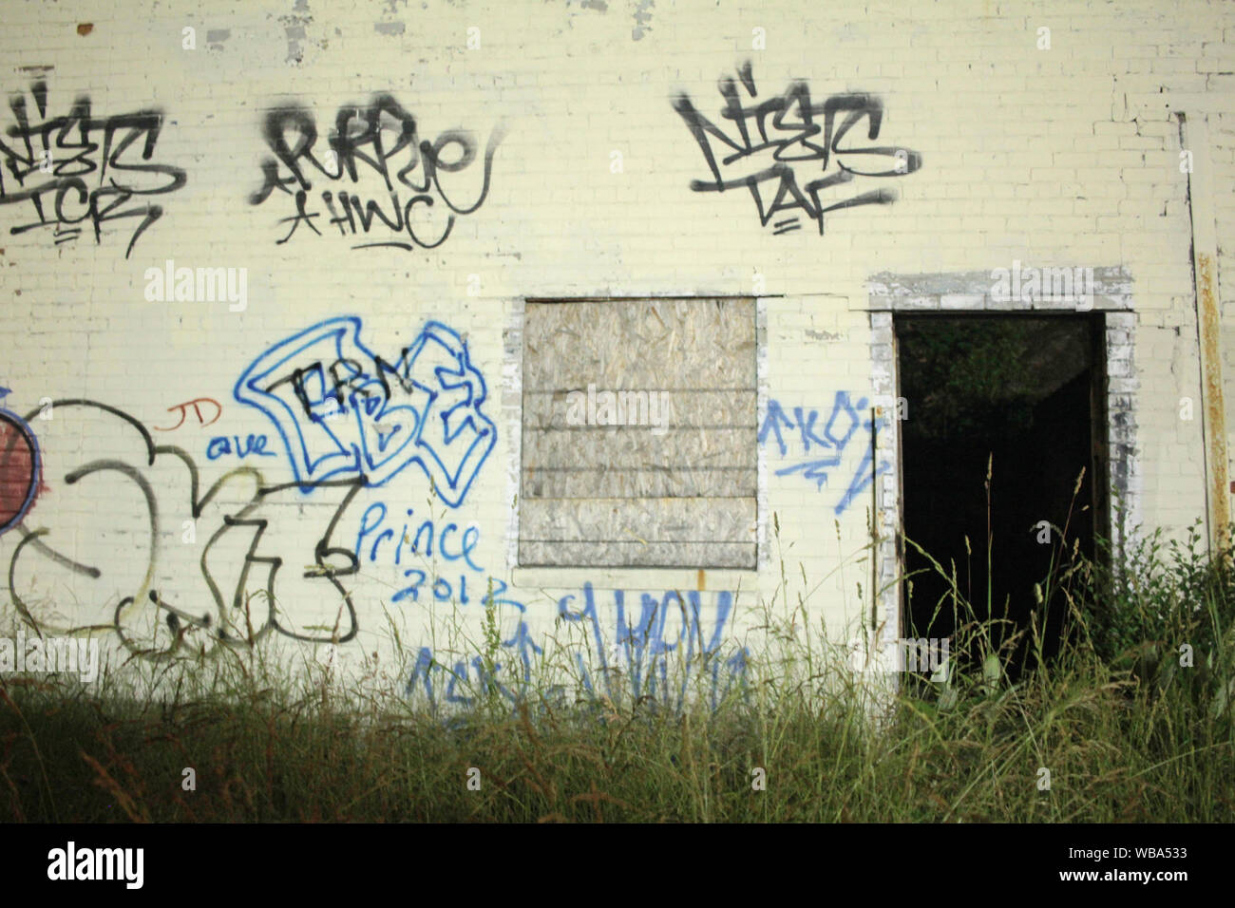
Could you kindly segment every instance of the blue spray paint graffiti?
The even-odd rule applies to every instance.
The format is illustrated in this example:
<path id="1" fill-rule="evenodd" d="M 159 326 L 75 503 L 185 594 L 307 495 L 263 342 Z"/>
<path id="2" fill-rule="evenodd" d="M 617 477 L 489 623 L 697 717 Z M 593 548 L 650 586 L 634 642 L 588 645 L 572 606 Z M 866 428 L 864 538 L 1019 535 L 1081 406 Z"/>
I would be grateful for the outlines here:
<path id="1" fill-rule="evenodd" d="M 230 440 L 227 436 L 217 436 L 211 439 L 207 448 L 207 459 L 212 461 L 224 456 L 234 455 L 242 460 L 249 456 L 278 457 L 275 453 L 265 449 L 268 442 L 267 436 L 263 434 L 259 435 L 249 434 L 245 442 L 241 442 L 239 436 L 232 436 Z"/>
<path id="2" fill-rule="evenodd" d="M 607 694 L 613 698 L 612 674 L 609 670 L 610 655 L 618 655 L 616 661 L 630 679 L 631 692 L 636 699 L 644 695 L 663 701 L 669 698 L 668 661 L 671 656 L 680 657 L 682 667 L 688 672 L 694 664 L 696 652 L 709 665 L 712 679 L 711 696 L 715 706 L 722 660 L 732 673 L 744 671 L 747 654 L 744 649 L 725 661 L 719 658 L 722 636 L 733 607 L 733 594 L 727 591 L 715 593 L 713 632 L 705 642 L 702 623 L 702 593 L 689 591 L 685 599 L 677 592 L 666 592 L 660 599 L 646 592 L 641 595 L 639 618 L 634 623 L 627 620 L 624 591 L 613 591 L 616 638 L 608 653 L 592 586 L 588 582 L 583 589 L 583 606 L 577 613 L 569 608 L 575 595 L 563 596 L 558 603 L 559 617 L 564 620 L 583 623 L 590 630 L 603 675 Z M 594 691 L 582 655 L 576 652 L 576 662 L 588 692 Z M 684 702 L 689 676 L 683 675 L 677 694 L 677 706 Z"/>
<path id="3" fill-rule="evenodd" d="M 635 618 L 633 607 L 628 619 L 625 591 L 613 591 L 611 607 L 599 608 L 592 584 L 584 584 L 581 608 L 572 593 L 558 601 L 558 619 L 585 627 L 589 639 L 588 652 L 572 652 L 584 689 L 591 695 L 604 694 L 614 701 L 625 696 L 678 709 L 685 703 L 692 674 L 701 666 L 712 708 L 736 685 L 743 690 L 750 651 L 742 646 L 726 657 L 722 652 L 722 639 L 733 610 L 733 593 L 717 592 L 712 607 L 705 609 L 701 592 L 667 592 L 660 596 L 642 593 Z M 479 688 L 491 684 L 514 704 L 525 696 L 532 679 L 533 660 L 545 651 L 535 640 L 522 617 L 514 634 L 501 645 L 521 666 L 516 692 L 497 680 L 503 664 L 488 665 L 478 656 L 471 660 Z M 436 660 L 430 647 L 421 647 L 407 685 L 409 695 L 422 687 L 433 708 L 437 708 L 435 677 L 448 676 L 444 701 L 469 706 L 474 699 L 457 693 L 458 685 L 471 682 L 468 663 L 458 659 L 450 669 Z M 598 666 L 602 681 L 597 685 L 589 669 L 589 655 L 593 666 Z M 711 633 L 705 633 L 705 614 L 711 616 Z M 613 633 L 606 634 L 603 626 L 612 622 Z M 671 677 L 671 662 L 676 670 Z"/>
<path id="4" fill-rule="evenodd" d="M 297 481 L 306 492 L 312 484 L 336 475 L 366 475 L 369 485 L 382 485 L 413 462 L 424 471 L 443 500 L 453 508 L 459 505 L 496 442 L 496 426 L 481 410 L 487 391 L 482 374 L 471 364 L 466 344 L 449 326 L 429 321 L 414 341 L 400 351 L 397 361 L 389 363 L 360 342 L 361 318 L 345 317 L 325 320 L 275 345 L 255 360 L 235 384 L 234 398 L 263 412 L 275 424 Z"/>
<path id="5" fill-rule="evenodd" d="M 841 499 L 833 510 L 840 516 L 873 481 L 875 476 L 890 470 L 890 462 L 881 458 L 877 470 L 872 470 L 873 456 L 870 443 L 871 433 L 882 429 L 888 421 L 882 416 L 876 421 L 862 414 L 869 403 L 864 396 L 854 403 L 846 391 L 838 391 L 835 396 L 830 415 L 820 425 L 820 410 L 794 406 L 791 417 L 777 400 L 770 400 L 765 418 L 758 435 L 758 442 L 762 447 L 773 433 L 781 456 L 786 458 L 790 449 L 781 430 L 797 430 L 802 455 L 810 455 L 808 459 L 777 470 L 776 476 L 798 473 L 821 489 L 828 480 L 828 470 L 839 467 L 846 449 L 856 434 L 863 428 L 863 456 Z"/>
<path id="6" fill-rule="evenodd" d="M 377 563 L 380 559 L 400 568 L 405 557 L 410 563 L 417 555 L 427 560 L 435 557 L 434 548 L 448 564 L 454 565 L 458 572 L 433 570 L 432 574 L 421 567 L 410 567 L 402 571 L 405 584 L 391 596 L 391 603 L 454 602 L 464 606 L 477 602 L 488 607 L 506 605 L 523 612 L 527 610 L 523 603 L 505 597 L 508 587 L 507 582 L 488 574 L 476 560 L 475 552 L 480 540 L 480 529 L 473 525 L 461 530 L 455 522 L 443 524 L 432 519 L 416 520 L 414 509 L 407 508 L 399 537 L 395 537 L 395 527 L 399 525 L 398 516 L 386 527 L 387 503 L 373 502 L 362 514 L 354 548 L 357 562 Z"/>
<path id="7" fill-rule="evenodd" d="M 513 704 L 524 699 L 530 686 L 533 656 L 543 654 L 543 649 L 534 642 L 524 621 L 520 620 L 513 639 L 501 641 L 503 649 L 512 650 L 524 666 L 524 672 L 518 683 L 517 691 L 513 691 L 497 677 L 503 673 L 503 662 L 494 662 L 491 668 L 481 656 L 474 656 L 470 661 L 456 660 L 450 668 L 435 659 L 433 649 L 422 645 L 406 686 L 407 695 L 413 695 L 419 686 L 423 688 L 432 712 L 438 710 L 437 689 L 434 680 L 446 676 L 446 685 L 443 697 L 444 702 L 466 707 L 474 704 L 477 697 L 465 695 L 462 689 L 481 690 L 492 688 Z M 477 676 L 474 685 L 471 680 L 471 671 Z M 552 697 L 555 691 L 547 691 L 547 695 Z"/>
<path id="8" fill-rule="evenodd" d="M 457 686 L 468 681 L 470 669 L 475 671 L 481 689 L 491 684 L 512 702 L 518 700 L 530 682 L 532 657 L 543 652 L 530 637 L 522 617 L 527 608 L 522 602 L 506 597 L 508 583 L 492 575 L 476 560 L 481 531 L 473 524 L 461 530 L 456 522 L 416 518 L 414 508 L 405 508 L 405 518 L 396 517 L 386 526 L 390 507 L 381 501 L 372 503 L 363 511 L 356 537 L 354 551 L 358 564 L 383 562 L 401 568 L 404 560 L 420 559 L 421 567 L 403 568 L 401 584 L 389 601 L 404 606 L 455 603 L 463 608 L 475 604 L 488 608 L 508 606 L 520 613 L 519 624 L 513 638 L 502 645 L 514 649 L 525 667 L 518 696 L 497 678 L 503 668 L 500 662 L 489 668 L 480 656 L 473 657 L 470 665 L 464 660 L 455 660 L 452 669 L 434 661 L 431 648 L 422 646 L 407 689 L 410 694 L 421 680 L 432 707 L 437 708 L 436 693 L 431 674 L 447 674 L 445 701 L 469 706 L 474 700 L 457 691 Z M 438 556 L 446 563 L 441 570 L 430 561 Z"/>

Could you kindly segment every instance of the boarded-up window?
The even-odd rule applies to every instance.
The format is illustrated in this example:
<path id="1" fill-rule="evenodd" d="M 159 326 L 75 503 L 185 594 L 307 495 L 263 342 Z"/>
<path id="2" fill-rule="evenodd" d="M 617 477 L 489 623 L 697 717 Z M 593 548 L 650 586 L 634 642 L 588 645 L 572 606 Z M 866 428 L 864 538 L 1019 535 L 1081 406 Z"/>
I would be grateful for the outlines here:
<path id="1" fill-rule="evenodd" d="M 753 299 L 528 302 L 524 329 L 522 470 L 519 506 L 519 562 L 521 566 L 608 567 L 756 568 L 757 442 L 756 308 Z"/>

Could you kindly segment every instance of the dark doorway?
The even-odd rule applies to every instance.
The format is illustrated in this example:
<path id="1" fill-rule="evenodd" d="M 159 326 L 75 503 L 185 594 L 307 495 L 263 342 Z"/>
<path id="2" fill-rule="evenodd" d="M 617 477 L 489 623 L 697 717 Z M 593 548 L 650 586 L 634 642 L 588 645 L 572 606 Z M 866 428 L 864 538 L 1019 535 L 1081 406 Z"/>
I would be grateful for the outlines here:
<path id="1" fill-rule="evenodd" d="M 1007 619 L 991 642 L 1004 649 L 1010 669 L 1018 675 L 1036 659 L 1028 624 L 1033 617 L 1042 635 L 1044 660 L 1053 657 L 1067 631 L 1066 603 L 1047 581 L 1048 574 L 1058 577 L 1075 552 L 1093 558 L 1095 535 L 1105 535 L 1105 371 L 1101 315 L 916 315 L 895 318 L 900 395 L 908 408 L 901 426 L 902 504 L 905 566 L 909 579 L 902 589 L 908 637 L 950 638 L 968 617 Z M 954 601 L 951 584 L 910 541 L 924 548 L 955 581 L 972 612 Z"/>

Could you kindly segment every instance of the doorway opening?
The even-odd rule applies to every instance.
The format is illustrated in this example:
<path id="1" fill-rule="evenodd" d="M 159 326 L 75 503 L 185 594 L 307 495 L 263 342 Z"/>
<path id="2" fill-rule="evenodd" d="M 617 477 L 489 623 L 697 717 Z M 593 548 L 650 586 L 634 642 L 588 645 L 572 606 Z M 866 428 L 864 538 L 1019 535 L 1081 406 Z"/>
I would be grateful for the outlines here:
<path id="1" fill-rule="evenodd" d="M 899 390 L 908 410 L 900 425 L 901 505 L 905 578 L 901 590 L 905 637 L 951 639 L 963 623 L 995 619 L 991 641 L 1014 676 L 1037 664 L 1038 652 L 1029 623 L 1039 628 L 1042 661 L 1053 659 L 1069 631 L 1066 601 L 1047 576 L 1057 579 L 1078 554 L 1093 559 L 1096 538 L 1107 538 L 1105 322 L 1101 314 L 896 314 L 893 319 Z M 954 657 L 971 656 L 961 644 Z M 953 595 L 953 576 L 961 602 Z"/>

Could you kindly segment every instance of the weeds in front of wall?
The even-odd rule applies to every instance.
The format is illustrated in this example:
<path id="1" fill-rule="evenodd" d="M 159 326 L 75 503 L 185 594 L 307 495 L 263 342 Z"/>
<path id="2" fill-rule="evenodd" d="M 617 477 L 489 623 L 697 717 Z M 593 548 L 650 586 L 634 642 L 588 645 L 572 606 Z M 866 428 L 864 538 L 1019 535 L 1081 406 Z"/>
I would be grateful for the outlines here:
<path id="1" fill-rule="evenodd" d="M 1074 625 L 1057 656 L 1018 676 L 1008 668 L 1014 650 L 984 601 L 975 606 L 954 565 L 932 567 L 949 580 L 945 606 L 957 612 L 955 650 L 979 653 L 972 665 L 953 665 L 936 680 L 902 687 L 874 701 L 808 603 L 827 578 L 794 594 L 774 518 L 781 583 L 747 623 L 759 631 L 740 683 L 713 685 L 727 654 L 705 652 L 702 637 L 685 667 L 666 658 L 636 672 L 631 639 L 622 642 L 623 659 L 590 676 L 591 691 L 570 653 L 582 642 L 578 624 L 564 624 L 550 634 L 525 686 L 499 685 L 497 665 L 510 658 L 497 608 L 485 609 L 479 641 L 456 627 L 443 652 L 472 645 L 485 671 L 462 674 L 441 664 L 436 703 L 408 694 L 406 682 L 414 657 L 391 615 L 395 662 L 350 673 L 312 658 L 296 669 L 260 645 L 219 658 L 151 663 L 140 659 L 106 670 L 93 687 L 70 679 L 0 676 L 0 820 L 42 822 L 280 821 L 894 821 L 1230 822 L 1235 816 L 1235 721 L 1235 579 L 1228 561 L 1204 555 L 1199 534 L 1167 544 L 1160 533 L 1129 547 L 1119 564 L 1061 557 L 1043 584 L 1043 602 L 1064 601 Z M 662 677 L 667 683 L 633 696 L 635 678 Z M 452 678 L 463 705 L 445 703 L 440 691 Z M 1041 623 L 1025 630 L 1038 653 Z M 194 769 L 195 787 L 187 789 L 184 769 Z M 873 701 L 882 721 L 870 722 Z"/>

